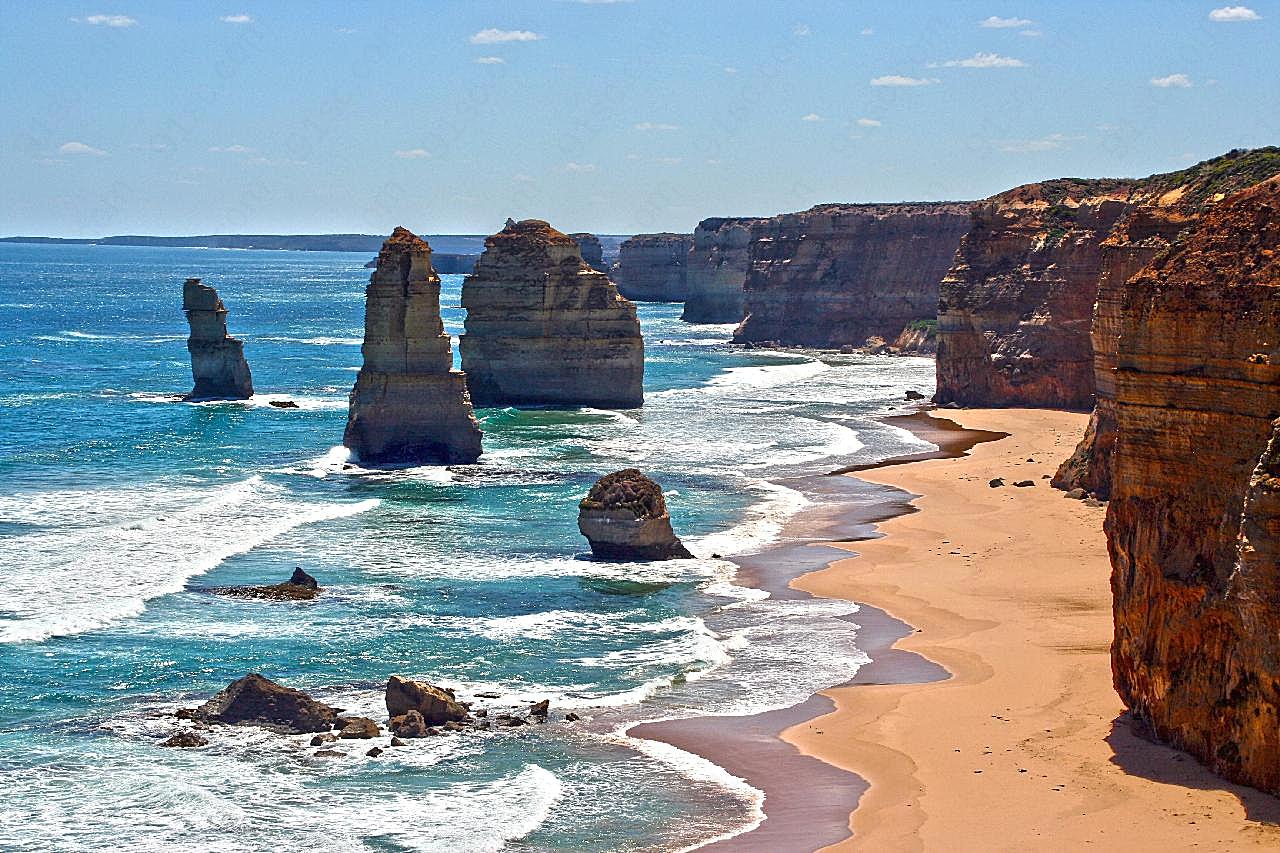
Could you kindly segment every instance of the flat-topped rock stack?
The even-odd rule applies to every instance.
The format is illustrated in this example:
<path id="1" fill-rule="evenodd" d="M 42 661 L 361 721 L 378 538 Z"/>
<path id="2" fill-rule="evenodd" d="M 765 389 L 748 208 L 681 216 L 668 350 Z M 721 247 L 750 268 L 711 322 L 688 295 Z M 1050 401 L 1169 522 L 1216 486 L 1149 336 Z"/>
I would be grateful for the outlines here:
<path id="1" fill-rule="evenodd" d="M 603 247 L 598 237 L 590 233 L 581 232 L 568 235 L 578 243 L 584 261 L 594 269 L 600 272 L 608 274 L 608 267 L 604 260 L 603 253 Z"/>
<path id="2" fill-rule="evenodd" d="M 739 323 L 745 316 L 745 282 L 750 263 L 750 248 L 753 227 L 766 220 L 755 218 L 708 218 L 699 223 L 694 232 L 686 270 L 686 297 L 682 320 L 693 323 Z"/>
<path id="3" fill-rule="evenodd" d="M 690 234 L 664 233 L 635 235 L 622 243 L 619 250 L 619 261 L 611 274 L 620 292 L 626 298 L 638 301 L 673 302 L 685 300 L 687 292 L 686 269 L 693 238 Z"/>
<path id="4" fill-rule="evenodd" d="M 439 310 L 440 280 L 431 263 L 431 249 L 425 241 L 399 226 L 384 244 L 366 292 L 365 335 L 362 350 L 365 359 L 350 398 L 349 415 L 343 442 L 365 464 L 460 464 L 473 462 L 481 455 L 481 433 L 473 413 L 465 376 L 454 369 L 450 338 L 445 332 Z"/>
<path id="5" fill-rule="evenodd" d="M 504 229 L 486 240 L 486 249 L 462 288 L 462 304 L 466 311 L 465 332 L 460 339 L 462 364 L 475 406 L 540 405 L 634 408 L 643 402 L 643 344 L 635 305 L 621 296 L 608 277 L 585 264 L 577 241 L 540 220 L 509 221 Z"/>
<path id="6" fill-rule="evenodd" d="M 227 311 L 216 290 L 203 284 L 200 278 L 190 278 L 185 281 L 183 289 L 183 307 L 190 329 L 187 347 L 191 357 L 194 388 L 184 399 L 195 401 L 225 399 L 248 399 L 253 395 L 252 376 L 243 352 L 243 342 L 229 336 L 226 323 Z"/>

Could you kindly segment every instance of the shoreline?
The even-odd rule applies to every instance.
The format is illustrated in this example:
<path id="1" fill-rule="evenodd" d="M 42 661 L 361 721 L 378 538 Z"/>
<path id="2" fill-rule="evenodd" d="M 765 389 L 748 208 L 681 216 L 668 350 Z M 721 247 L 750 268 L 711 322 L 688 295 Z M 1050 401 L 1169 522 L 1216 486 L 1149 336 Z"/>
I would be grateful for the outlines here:
<path id="1" fill-rule="evenodd" d="M 785 731 L 832 713 L 837 706 L 823 691 L 793 706 L 747 716 L 708 716 L 639 723 L 626 729 L 627 736 L 661 742 L 701 757 L 762 792 L 764 820 L 738 834 L 709 840 L 693 848 L 702 851 L 775 851 L 783 849 L 815 849 L 841 841 L 849 836 L 849 818 L 869 785 L 860 775 L 803 753 L 781 737 Z M 815 596 L 794 586 L 793 581 L 845 559 L 840 544 L 879 538 L 878 526 L 888 519 L 915 512 L 908 493 L 892 488 L 877 489 L 872 502 L 823 515 L 816 525 L 810 509 L 789 526 L 792 541 L 732 560 L 739 566 L 734 583 L 767 591 L 776 599 L 807 599 Z M 876 607 L 858 601 L 858 611 L 847 618 L 858 624 L 857 647 L 871 658 L 844 686 L 865 683 L 916 683 L 949 677 L 945 669 L 921 656 L 894 648 L 897 641 L 913 632 L 911 626 Z M 879 462 L 839 469 L 823 476 L 834 476 L 931 459 L 957 458 L 977 444 L 1002 438 L 1002 433 L 968 429 L 920 411 L 878 418 L 938 446 L 936 450 L 890 457 Z"/>

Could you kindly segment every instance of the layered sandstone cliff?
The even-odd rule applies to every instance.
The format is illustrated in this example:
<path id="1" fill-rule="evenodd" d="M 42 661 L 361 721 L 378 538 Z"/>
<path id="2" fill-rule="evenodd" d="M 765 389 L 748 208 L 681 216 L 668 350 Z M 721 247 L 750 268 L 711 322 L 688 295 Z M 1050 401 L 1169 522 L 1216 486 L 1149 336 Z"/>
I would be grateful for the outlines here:
<path id="1" fill-rule="evenodd" d="M 621 243 L 618 262 L 612 271 L 612 277 L 622 295 L 630 300 L 663 302 L 684 301 L 686 294 L 686 267 L 693 238 L 689 234 L 657 233 L 636 235 Z"/>
<path id="2" fill-rule="evenodd" d="M 583 260 L 596 271 L 607 273 L 608 268 L 604 261 L 602 244 L 597 236 L 590 233 L 581 232 L 568 235 L 578 243 Z"/>
<path id="3" fill-rule="evenodd" d="M 608 277 L 584 263 L 577 242 L 540 220 L 509 221 L 504 230 L 488 238 L 475 272 L 464 281 L 461 304 L 467 311 L 464 333 L 459 340 L 463 366 L 476 406 L 534 405 L 595 406 L 607 408 L 635 408 L 643 403 L 643 345 L 635 305 L 621 296 Z"/>
<path id="4" fill-rule="evenodd" d="M 745 315 L 745 282 L 750 263 L 750 246 L 753 228 L 764 220 L 757 218 L 708 218 L 699 223 L 694 232 L 687 262 L 685 304 L 681 320 L 693 323 L 739 323 Z"/>
<path id="5" fill-rule="evenodd" d="M 1156 736 L 1193 754 L 1223 776 L 1280 794 L 1280 457 L 1280 178 L 1274 178 L 1213 205 L 1163 253 L 1119 287 L 1114 299 L 1114 415 L 1117 429 L 1106 528 L 1113 567 L 1115 638 L 1112 651 L 1115 685 L 1126 705 Z"/>
<path id="6" fill-rule="evenodd" d="M 191 359 L 194 382 L 193 390 L 183 398 L 194 401 L 225 399 L 249 399 L 253 394 L 251 373 L 243 352 L 243 342 L 229 336 L 226 323 L 227 311 L 215 289 L 202 284 L 198 277 L 185 280 L 183 291 L 183 306 L 190 328 L 187 346 Z"/>
<path id="7" fill-rule="evenodd" d="M 874 337 L 893 342 L 909 324 L 935 317 L 939 283 L 949 267 L 956 249 L 969 224 L 968 203 L 906 203 L 896 204 L 822 205 L 803 212 L 775 216 L 751 226 L 750 263 L 744 286 L 746 316 L 733 337 L 736 342 L 777 341 L 784 344 L 820 347 L 862 346 Z"/>
<path id="8" fill-rule="evenodd" d="M 397 228 L 383 246 L 366 292 L 365 335 L 362 350 L 364 361 L 351 394 L 348 420 L 343 441 L 365 464 L 473 463 L 481 454 L 481 432 L 474 416 L 464 374 L 454 370 L 450 338 L 444 331 L 439 308 L 440 280 L 431 263 L 431 250 L 426 242 L 403 228 Z"/>

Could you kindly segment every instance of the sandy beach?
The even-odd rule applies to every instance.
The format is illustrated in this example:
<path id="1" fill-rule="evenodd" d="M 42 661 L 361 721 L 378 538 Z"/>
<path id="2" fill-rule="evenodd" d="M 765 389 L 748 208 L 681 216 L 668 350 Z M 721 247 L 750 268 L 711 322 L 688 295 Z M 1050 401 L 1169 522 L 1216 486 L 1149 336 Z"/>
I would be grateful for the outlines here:
<path id="1" fill-rule="evenodd" d="M 1102 526 L 1105 509 L 1070 500 L 1048 486 L 1047 477 L 1070 451 L 1088 416 L 1047 410 L 966 410 L 944 414 L 964 427 L 1010 433 L 1005 439 L 978 444 L 967 456 L 882 467 L 855 476 L 922 496 L 912 502 L 919 511 L 882 521 L 877 540 L 838 545 L 858 555 L 797 579 L 792 585 L 816 595 L 841 597 L 871 605 L 915 628 L 894 647 L 944 666 L 951 678 L 904 684 L 892 666 L 866 666 L 855 683 L 825 691 L 836 710 L 787 729 L 782 736 L 802 753 L 857 774 L 869 784 L 849 822 L 853 835 L 827 850 L 1151 850 L 1275 848 L 1280 845 L 1280 800 L 1215 778 L 1189 757 L 1134 736 L 1111 684 L 1109 563 Z M 1008 484 L 994 489 L 987 482 L 998 476 Z M 1026 480 L 1036 485 L 1017 489 L 1012 483 Z"/>

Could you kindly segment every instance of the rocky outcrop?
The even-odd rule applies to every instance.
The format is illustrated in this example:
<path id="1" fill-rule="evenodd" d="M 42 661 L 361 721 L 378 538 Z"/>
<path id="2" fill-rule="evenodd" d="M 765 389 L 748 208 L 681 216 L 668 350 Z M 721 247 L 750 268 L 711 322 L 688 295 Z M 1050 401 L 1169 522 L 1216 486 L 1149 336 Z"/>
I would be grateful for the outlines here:
<path id="1" fill-rule="evenodd" d="M 1280 147 L 1250 151 L 1234 151 L 1178 172 L 1145 179 L 1129 210 L 1102 245 L 1103 261 L 1096 299 L 1090 343 L 1092 348 L 1096 404 L 1085 434 L 1073 455 L 1062 464 L 1052 483 L 1063 490 L 1079 488 L 1105 499 L 1110 496 L 1111 460 L 1116 440 L 1115 391 L 1114 383 L 1116 347 L 1122 318 L 1121 302 L 1127 280 L 1170 247 L 1225 195 L 1242 190 L 1280 172 Z"/>
<path id="2" fill-rule="evenodd" d="M 766 220 L 755 218 L 708 218 L 699 223 L 694 232 L 687 262 L 685 290 L 686 294 L 682 320 L 692 323 L 740 323 L 745 315 L 745 282 L 750 263 L 750 248 L 753 227 Z"/>
<path id="3" fill-rule="evenodd" d="M 1115 301 L 1114 408 L 1116 436 L 1106 528 L 1113 569 L 1115 633 L 1112 654 L 1115 687 L 1133 715 L 1160 739 L 1190 752 L 1215 771 L 1231 779 L 1280 795 L 1280 442 L 1280 178 L 1274 178 L 1206 208 L 1195 225 L 1121 287 Z"/>
<path id="4" fill-rule="evenodd" d="M 402 228 L 397 228 L 383 246 L 366 292 L 365 335 L 362 350 L 364 361 L 350 398 L 349 414 L 343 442 L 364 464 L 454 464 L 475 462 L 481 453 L 481 432 L 473 414 L 465 376 L 453 368 L 450 338 L 444 331 L 439 308 L 440 280 L 433 268 L 429 244 Z"/>
<path id="5" fill-rule="evenodd" d="M 470 715 L 466 707 L 458 703 L 452 690 L 421 681 L 411 680 L 393 674 L 388 680 L 385 691 L 385 700 L 391 722 L 390 726 L 397 734 L 409 724 L 405 721 L 396 722 L 398 718 L 414 713 L 420 716 L 425 725 L 431 726 L 443 724 L 452 721 L 459 722 L 468 719 Z"/>
<path id="6" fill-rule="evenodd" d="M 583 260 L 594 270 L 604 273 L 608 273 L 608 267 L 604 261 L 602 244 L 595 234 L 581 232 L 568 235 L 578 243 Z"/>
<path id="7" fill-rule="evenodd" d="M 187 346 L 191 359 L 195 387 L 184 399 L 192 401 L 227 399 L 248 399 L 253 395 L 252 376 L 243 352 L 243 342 L 229 336 L 226 323 L 227 311 L 216 290 L 203 284 L 198 277 L 185 280 L 183 291 L 183 306 L 190 328 Z"/>
<path id="8" fill-rule="evenodd" d="M 211 592 L 228 596 L 255 599 L 286 601 L 311 600 L 318 596 L 323 590 L 314 577 L 305 572 L 300 567 L 295 569 L 288 581 L 283 583 L 263 586 L 245 586 L 212 588 Z"/>
<path id="9" fill-rule="evenodd" d="M 194 718 L 200 722 L 257 726 L 288 734 L 323 732 L 331 730 L 339 710 L 315 700 L 301 691 L 285 687 L 254 672 L 235 681 L 195 711 Z"/>
<path id="10" fill-rule="evenodd" d="M 935 317 L 938 287 L 969 224 L 968 203 L 907 203 L 903 204 L 822 205 L 803 212 L 779 215 L 753 226 L 749 268 L 744 286 L 746 316 L 733 337 L 737 343 L 776 341 L 784 344 L 819 347 L 863 346 L 872 336 L 894 341 L 910 323 Z"/>
<path id="11" fill-rule="evenodd" d="M 661 487 L 637 469 L 631 468 L 609 474 L 597 481 L 580 504 L 578 523 L 580 532 L 589 540 L 594 557 L 610 560 L 647 561 L 688 558 L 693 557 L 674 533 Z"/>
<path id="12" fill-rule="evenodd" d="M 543 405 L 631 408 L 643 404 L 643 345 L 635 305 L 621 296 L 608 277 L 585 264 L 576 241 L 540 220 L 513 221 L 489 239 L 475 272 L 463 282 L 462 305 L 468 311 L 459 347 L 472 398 L 476 406 Z"/>
<path id="13" fill-rule="evenodd" d="M 671 233 L 637 234 L 621 244 L 618 262 L 612 272 L 612 278 L 622 296 L 635 301 L 676 302 L 685 300 L 687 291 L 686 268 L 692 241 L 691 235 Z"/>

